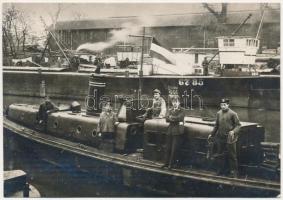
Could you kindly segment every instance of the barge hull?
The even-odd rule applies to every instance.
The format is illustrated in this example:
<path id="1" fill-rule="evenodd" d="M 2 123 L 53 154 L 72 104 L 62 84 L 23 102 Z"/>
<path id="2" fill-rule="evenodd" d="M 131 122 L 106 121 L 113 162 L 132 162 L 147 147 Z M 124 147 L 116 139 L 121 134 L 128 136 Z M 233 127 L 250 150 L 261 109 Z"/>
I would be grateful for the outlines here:
<path id="1" fill-rule="evenodd" d="M 231 103 L 232 106 L 247 108 L 256 108 L 273 109 L 278 110 L 280 107 L 280 76 L 272 76 L 231 77 L 177 76 L 145 76 L 142 78 L 143 86 L 143 91 L 141 95 L 145 94 L 151 97 L 153 89 L 159 88 L 165 98 L 168 94 L 168 86 L 173 86 L 178 87 L 178 92 L 180 96 L 200 96 L 204 106 L 214 106 L 218 105 L 219 98 L 224 97 L 228 97 L 232 100 Z M 89 74 L 84 73 L 64 72 L 29 72 L 3 71 L 3 96 L 16 96 L 37 98 L 46 95 L 46 94 L 55 99 L 76 100 L 84 101 L 88 93 L 88 88 Z M 126 96 L 137 94 L 139 81 L 137 76 L 116 76 L 102 75 L 94 78 L 99 82 L 105 82 L 107 90 L 106 94 L 111 95 L 112 100 L 115 100 L 115 95 Z M 188 106 L 199 107 L 195 97 L 193 101 L 188 102 Z M 6 105 L 5 100 L 3 105 Z"/>

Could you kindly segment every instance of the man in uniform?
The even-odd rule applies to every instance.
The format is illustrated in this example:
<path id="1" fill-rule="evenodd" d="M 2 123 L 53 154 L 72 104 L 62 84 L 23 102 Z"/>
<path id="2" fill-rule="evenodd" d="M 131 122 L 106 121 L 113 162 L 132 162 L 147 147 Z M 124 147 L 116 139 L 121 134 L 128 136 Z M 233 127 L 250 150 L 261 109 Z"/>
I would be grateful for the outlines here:
<path id="1" fill-rule="evenodd" d="M 166 103 L 164 99 L 160 96 L 161 94 L 160 90 L 156 89 L 153 92 L 153 104 L 151 108 L 147 109 L 146 113 L 142 116 L 144 119 L 149 118 L 164 118 L 166 114 Z"/>
<path id="2" fill-rule="evenodd" d="M 225 174 L 226 167 L 225 163 L 228 161 L 231 174 L 233 177 L 237 177 L 238 173 L 238 164 L 237 159 L 236 144 L 238 137 L 238 133 L 241 126 L 237 113 L 229 108 L 229 99 L 221 99 L 220 105 L 221 109 L 217 112 L 216 119 L 216 123 L 214 128 L 211 134 L 209 135 L 208 140 L 214 139 L 217 149 L 217 155 L 223 155 L 221 162 L 220 168 L 218 172 L 218 176 L 219 175 Z"/>
<path id="3" fill-rule="evenodd" d="M 163 167 L 168 167 L 169 169 L 176 164 L 176 157 L 178 154 L 178 150 L 181 144 L 182 138 L 182 136 L 184 132 L 183 125 L 179 125 L 181 124 L 179 123 L 184 121 L 184 109 L 180 107 L 180 101 L 178 96 L 175 96 L 171 98 L 171 100 L 173 107 L 169 109 L 169 110 L 166 115 L 166 121 L 169 122 L 169 125 L 167 133 L 166 147 L 166 151 L 165 164 Z"/>

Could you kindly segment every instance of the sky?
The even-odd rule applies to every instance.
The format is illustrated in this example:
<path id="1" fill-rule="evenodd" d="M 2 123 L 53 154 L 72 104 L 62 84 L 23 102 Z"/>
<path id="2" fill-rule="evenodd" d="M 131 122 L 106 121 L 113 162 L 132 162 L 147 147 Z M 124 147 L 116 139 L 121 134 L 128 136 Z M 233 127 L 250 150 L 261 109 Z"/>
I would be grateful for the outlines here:
<path id="1" fill-rule="evenodd" d="M 40 19 L 41 16 L 48 27 L 52 22 L 52 16 L 54 16 L 60 4 L 61 10 L 58 21 L 62 21 L 82 19 L 94 19 L 111 17 L 134 16 L 164 15 L 207 12 L 201 3 L 176 3 L 172 2 L 162 3 L 155 2 L 155 3 L 130 2 L 130 1 L 122 3 L 109 3 L 109 1 L 103 1 L 99 3 L 95 2 L 87 3 L 45 3 L 46 1 L 40 3 L 28 2 L 23 2 L 16 1 L 12 3 L 9 2 L 2 4 L 3 12 L 13 4 L 17 10 L 21 11 L 28 20 L 31 27 L 31 32 L 36 35 L 44 35 L 44 27 L 43 23 Z M 259 9 L 259 4 L 253 3 L 246 4 L 240 3 L 234 3 L 229 5 L 228 6 L 228 11 L 251 10 Z M 220 8 L 220 4 L 215 4 L 209 4 L 216 10 Z M 280 6 L 275 4 L 271 7 L 278 7 Z"/>

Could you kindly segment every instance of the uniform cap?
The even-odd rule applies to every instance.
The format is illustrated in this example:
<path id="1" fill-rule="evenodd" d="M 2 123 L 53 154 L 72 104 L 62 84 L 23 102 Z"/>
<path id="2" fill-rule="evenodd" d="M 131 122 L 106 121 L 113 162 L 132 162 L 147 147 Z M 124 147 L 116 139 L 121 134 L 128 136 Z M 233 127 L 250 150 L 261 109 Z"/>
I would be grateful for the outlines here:
<path id="1" fill-rule="evenodd" d="M 229 104 L 229 99 L 227 98 L 222 98 L 220 102 L 221 103 L 225 103 Z"/>
<path id="2" fill-rule="evenodd" d="M 45 101 L 49 101 L 47 102 L 51 101 L 49 96 L 45 96 L 44 99 L 45 97 Z"/>
<path id="3" fill-rule="evenodd" d="M 154 93 L 158 93 L 161 94 L 160 90 L 156 89 L 152 92 Z"/>

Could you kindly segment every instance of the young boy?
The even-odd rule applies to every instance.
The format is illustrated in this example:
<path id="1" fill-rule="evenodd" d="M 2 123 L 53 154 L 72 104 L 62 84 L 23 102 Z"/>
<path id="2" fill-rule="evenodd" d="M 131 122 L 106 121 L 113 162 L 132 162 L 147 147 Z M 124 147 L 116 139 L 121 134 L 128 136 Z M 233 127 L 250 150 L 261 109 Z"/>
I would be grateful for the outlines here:
<path id="1" fill-rule="evenodd" d="M 103 145 L 108 144 L 110 144 L 111 147 L 107 150 L 108 149 L 104 149 L 104 150 L 112 152 L 114 147 L 115 127 L 115 122 L 119 121 L 118 120 L 116 115 L 117 114 L 112 111 L 112 107 L 111 106 L 109 101 L 105 106 L 100 116 L 97 128 L 97 132 L 99 137 L 101 137 L 102 141 L 102 143 L 100 147 L 101 148 L 103 149 Z"/>

